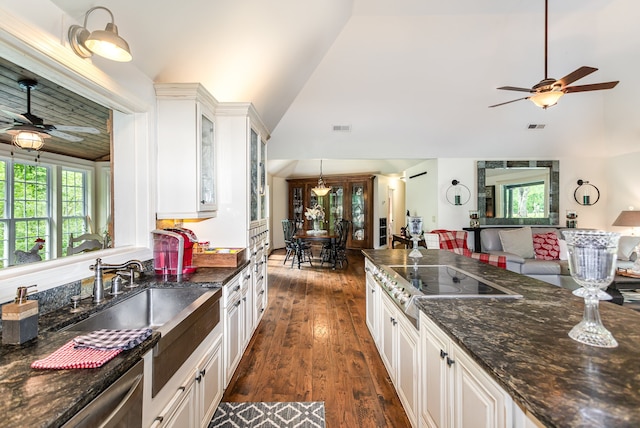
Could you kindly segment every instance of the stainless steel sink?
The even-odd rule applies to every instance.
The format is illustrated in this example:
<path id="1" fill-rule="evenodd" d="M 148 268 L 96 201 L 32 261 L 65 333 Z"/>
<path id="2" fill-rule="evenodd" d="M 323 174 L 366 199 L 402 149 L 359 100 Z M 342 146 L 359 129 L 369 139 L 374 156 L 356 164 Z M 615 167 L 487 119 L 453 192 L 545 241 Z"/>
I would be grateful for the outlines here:
<path id="1" fill-rule="evenodd" d="M 102 329 L 125 329 L 150 328 L 161 333 L 161 337 L 153 352 L 152 397 L 156 394 L 201 342 L 219 323 L 220 315 L 220 301 L 221 289 L 187 288 L 154 288 L 146 289 L 84 320 L 70 326 L 65 330 L 82 331 L 92 331 Z"/>
<path id="2" fill-rule="evenodd" d="M 126 329 L 149 328 L 159 331 L 164 335 L 189 315 L 195 307 L 199 306 L 201 302 L 208 299 L 214 291 L 204 288 L 150 288 L 137 293 L 117 304 L 69 327 L 68 330 L 83 331 L 92 331 L 102 329 Z"/>

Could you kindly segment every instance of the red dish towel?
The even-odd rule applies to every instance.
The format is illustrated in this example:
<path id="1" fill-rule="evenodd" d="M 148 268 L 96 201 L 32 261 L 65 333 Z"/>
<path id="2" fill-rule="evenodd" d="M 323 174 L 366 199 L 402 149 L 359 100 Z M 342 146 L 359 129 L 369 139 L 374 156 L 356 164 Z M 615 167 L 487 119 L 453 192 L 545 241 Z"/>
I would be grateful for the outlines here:
<path id="1" fill-rule="evenodd" d="M 46 358 L 32 362 L 31 367 L 35 369 L 65 369 L 88 368 L 95 368 L 100 367 L 123 351 L 121 349 L 103 350 L 99 350 L 88 348 L 82 348 L 78 349 L 74 347 L 74 341 L 71 340 Z"/>

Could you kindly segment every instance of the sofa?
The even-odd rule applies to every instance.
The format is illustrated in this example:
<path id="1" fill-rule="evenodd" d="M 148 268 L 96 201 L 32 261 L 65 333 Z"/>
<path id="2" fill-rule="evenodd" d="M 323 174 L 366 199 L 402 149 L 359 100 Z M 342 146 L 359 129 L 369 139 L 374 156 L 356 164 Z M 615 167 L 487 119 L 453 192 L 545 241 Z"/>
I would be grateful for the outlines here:
<path id="1" fill-rule="evenodd" d="M 561 233 L 566 230 L 577 230 L 572 229 L 541 227 L 527 227 L 516 228 L 485 228 L 480 231 L 481 245 L 481 251 L 489 254 L 506 256 L 506 269 L 550 283 L 554 285 L 572 289 L 579 287 L 571 277 L 568 264 L 566 244 Z M 621 268 L 630 268 L 633 264 L 637 257 L 635 249 L 640 242 L 640 236 L 622 236 L 619 243 L 617 266 Z"/>

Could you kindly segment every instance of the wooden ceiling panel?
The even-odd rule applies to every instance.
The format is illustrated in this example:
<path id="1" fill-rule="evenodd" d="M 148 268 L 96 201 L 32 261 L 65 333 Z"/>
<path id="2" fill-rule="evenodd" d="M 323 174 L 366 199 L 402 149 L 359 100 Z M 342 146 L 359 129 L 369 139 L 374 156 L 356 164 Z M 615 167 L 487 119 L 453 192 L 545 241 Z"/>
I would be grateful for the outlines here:
<path id="1" fill-rule="evenodd" d="M 0 102 L 1 108 L 19 114 L 27 113 L 27 91 L 20 88 L 18 81 L 25 78 L 37 80 L 38 84 L 36 88 L 31 91 L 31 113 L 43 119 L 45 124 L 73 126 L 93 127 L 100 131 L 100 134 L 80 133 L 68 131 L 62 131 L 84 139 L 79 142 L 73 142 L 53 136 L 47 139 L 41 151 L 65 155 L 94 161 L 101 160 L 110 161 L 110 131 L 109 126 L 111 113 L 109 109 L 78 95 L 71 91 L 32 73 L 0 57 Z M 0 111 L 0 128 L 14 122 L 1 111 Z M 0 143 L 11 144 L 11 135 L 4 133 L 0 133 Z"/>

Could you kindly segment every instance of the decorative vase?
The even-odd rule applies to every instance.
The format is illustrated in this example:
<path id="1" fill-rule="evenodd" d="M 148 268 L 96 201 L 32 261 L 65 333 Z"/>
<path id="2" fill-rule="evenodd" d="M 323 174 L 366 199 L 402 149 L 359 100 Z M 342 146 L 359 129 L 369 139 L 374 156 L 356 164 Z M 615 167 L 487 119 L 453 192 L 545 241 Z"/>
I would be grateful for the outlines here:
<path id="1" fill-rule="evenodd" d="M 315 219 L 314 221 L 313 219 L 313 229 L 316 233 L 317 232 L 321 230 L 320 221 L 319 219 Z"/>

